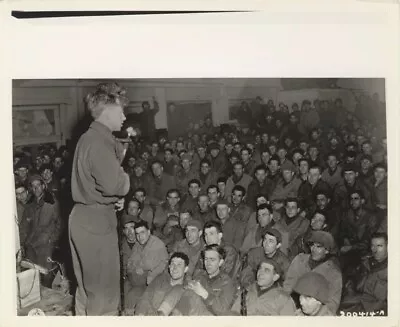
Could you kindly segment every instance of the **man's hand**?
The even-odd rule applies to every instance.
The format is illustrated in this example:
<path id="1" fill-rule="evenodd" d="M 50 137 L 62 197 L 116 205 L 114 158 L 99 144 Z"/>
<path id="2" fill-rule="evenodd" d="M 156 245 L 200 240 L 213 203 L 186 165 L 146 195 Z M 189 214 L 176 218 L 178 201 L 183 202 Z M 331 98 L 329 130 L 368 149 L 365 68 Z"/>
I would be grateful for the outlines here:
<path id="1" fill-rule="evenodd" d="M 189 281 L 188 284 L 187 288 L 193 291 L 198 295 L 204 299 L 207 299 L 209 294 L 208 295 L 208 291 L 203 287 L 199 281 Z"/>
<path id="2" fill-rule="evenodd" d="M 122 211 L 124 208 L 125 199 L 124 198 L 120 198 L 122 199 L 119 199 L 115 205 L 116 211 Z"/>
<path id="3" fill-rule="evenodd" d="M 346 245 L 344 246 L 340 249 L 341 254 L 342 253 L 346 253 L 349 252 L 352 248 L 352 246 L 350 245 Z"/>

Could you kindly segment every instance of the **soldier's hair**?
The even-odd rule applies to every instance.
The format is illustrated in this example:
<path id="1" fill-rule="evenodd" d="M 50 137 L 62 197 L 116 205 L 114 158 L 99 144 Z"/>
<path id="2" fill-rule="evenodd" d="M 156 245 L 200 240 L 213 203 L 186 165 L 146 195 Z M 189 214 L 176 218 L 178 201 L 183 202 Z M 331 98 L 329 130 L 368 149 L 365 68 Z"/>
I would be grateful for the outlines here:
<path id="1" fill-rule="evenodd" d="M 272 156 L 271 157 L 269 160 L 268 164 L 269 164 L 273 161 L 277 161 L 279 166 L 280 166 L 280 160 L 279 158 L 276 154 Z"/>
<path id="2" fill-rule="evenodd" d="M 137 222 L 136 221 L 134 228 L 135 230 L 142 227 L 147 228 L 145 229 L 150 230 L 149 226 L 147 221 L 141 220 Z"/>
<path id="3" fill-rule="evenodd" d="M 212 184 L 208 186 L 207 189 L 207 193 L 212 189 L 216 189 L 218 193 L 218 186 L 214 184 Z"/>
<path id="4" fill-rule="evenodd" d="M 188 256 L 185 253 L 181 252 L 174 252 L 171 256 L 168 264 L 170 265 L 173 259 L 175 258 L 179 258 L 183 260 L 185 264 L 185 266 L 188 266 L 190 261 Z"/>
<path id="5" fill-rule="evenodd" d="M 263 170 L 265 172 L 267 172 L 267 167 L 263 164 L 259 164 L 261 165 L 256 166 L 254 170 L 254 174 L 255 173 L 258 171 Z"/>
<path id="6" fill-rule="evenodd" d="M 134 190 L 134 194 L 138 192 L 142 192 L 143 194 L 144 197 L 145 195 L 146 197 L 147 193 L 145 189 L 146 188 L 141 187 L 139 188 L 138 188 Z"/>
<path id="7" fill-rule="evenodd" d="M 298 162 L 298 166 L 300 166 L 301 162 L 307 162 L 307 163 L 310 168 L 310 163 L 308 159 L 303 157 L 304 158 L 299 159 Z"/>
<path id="8" fill-rule="evenodd" d="M 203 164 L 207 164 L 210 168 L 211 166 L 211 162 L 207 159 L 205 158 L 201 160 L 200 163 L 200 168 Z"/>
<path id="9" fill-rule="evenodd" d="M 203 233 L 205 236 L 205 230 L 212 227 L 216 228 L 217 232 L 219 233 L 223 233 L 222 228 L 222 226 L 220 222 L 213 220 L 206 222 L 203 228 Z"/>
<path id="10" fill-rule="evenodd" d="M 388 243 L 388 237 L 387 233 L 381 232 L 376 232 L 371 235 L 371 242 L 373 238 L 374 239 L 381 238 L 385 240 L 386 244 Z"/>
<path id="11" fill-rule="evenodd" d="M 205 253 L 208 251 L 215 251 L 219 254 L 220 258 L 224 260 L 226 257 L 226 252 L 224 248 L 216 244 L 209 244 L 211 245 L 207 245 L 203 251 L 203 258 L 205 257 Z"/>
<path id="12" fill-rule="evenodd" d="M 217 180 L 217 184 L 221 183 L 225 183 L 226 185 L 227 179 L 227 178 L 223 176 L 224 177 L 219 177 Z"/>
<path id="13" fill-rule="evenodd" d="M 258 206 L 257 207 L 256 213 L 257 213 L 261 210 L 263 210 L 267 209 L 271 215 L 273 213 L 273 209 L 272 206 L 266 203 L 264 204 L 262 204 Z"/>
<path id="14" fill-rule="evenodd" d="M 232 195 L 235 191 L 239 191 L 241 192 L 243 197 L 246 195 L 246 190 L 243 186 L 239 185 L 235 185 L 232 190 Z"/>
<path id="15" fill-rule="evenodd" d="M 192 186 L 190 185 L 193 184 L 197 184 L 200 188 L 201 186 L 201 182 L 197 179 L 191 179 L 188 183 L 188 187 Z"/>
<path id="16" fill-rule="evenodd" d="M 85 97 L 85 101 L 87 108 L 90 112 L 92 117 L 96 120 L 104 110 L 105 106 L 109 104 L 120 105 L 124 107 L 130 102 L 126 95 L 126 90 L 117 83 L 113 82 L 111 83 L 102 83 L 97 86 L 95 91 L 89 94 Z"/>
<path id="17" fill-rule="evenodd" d="M 356 189 L 349 192 L 349 197 L 350 199 L 353 194 L 357 194 L 359 195 L 361 199 L 365 199 L 365 197 L 364 192 L 360 189 Z"/>
<path id="18" fill-rule="evenodd" d="M 180 191 L 178 189 L 174 188 L 170 189 L 167 191 L 167 197 L 168 197 L 173 193 L 177 193 L 178 197 L 180 198 L 181 196 Z"/>
<path id="19" fill-rule="evenodd" d="M 285 202 L 285 207 L 288 203 L 292 202 L 295 202 L 297 204 L 298 208 L 300 208 L 301 202 L 298 198 L 292 197 L 290 198 L 286 198 L 284 204 Z"/>

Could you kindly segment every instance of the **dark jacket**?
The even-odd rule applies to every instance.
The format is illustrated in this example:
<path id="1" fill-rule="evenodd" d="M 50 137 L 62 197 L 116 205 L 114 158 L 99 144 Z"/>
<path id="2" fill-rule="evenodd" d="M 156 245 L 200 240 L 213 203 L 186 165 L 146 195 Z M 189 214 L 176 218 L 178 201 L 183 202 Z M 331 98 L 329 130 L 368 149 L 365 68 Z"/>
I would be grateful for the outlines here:
<path id="1" fill-rule="evenodd" d="M 62 232 L 62 226 L 59 209 L 59 205 L 52 194 L 46 191 L 42 198 L 37 203 L 33 196 L 30 201 L 26 206 L 21 223 L 19 227 L 20 235 L 20 242 L 25 252 L 25 257 L 35 263 L 45 268 L 51 268 L 52 264 L 47 262 L 48 257 L 52 258 Z"/>

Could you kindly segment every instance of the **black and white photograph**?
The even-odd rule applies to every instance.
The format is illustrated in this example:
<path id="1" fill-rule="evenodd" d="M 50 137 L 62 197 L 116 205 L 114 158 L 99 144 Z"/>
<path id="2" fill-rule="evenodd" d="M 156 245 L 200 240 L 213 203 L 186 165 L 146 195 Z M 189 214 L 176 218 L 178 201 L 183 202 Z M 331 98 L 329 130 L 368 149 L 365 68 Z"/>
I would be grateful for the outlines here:
<path id="1" fill-rule="evenodd" d="M 372 327 L 398 325 L 400 246 L 398 189 L 400 184 L 399 164 L 400 48 L 398 4 L 347 0 L 345 7 L 340 1 L 276 2 L 262 4 L 258 1 L 136 1 L 129 6 L 123 1 L 42 2 L 21 0 L 0 2 L 2 50 L 0 54 L 2 126 L 1 196 L 4 209 L 0 240 L 0 266 L 1 326 L 125 326 L 139 324 L 146 326 L 252 326 L 281 325 L 308 326 L 312 324 Z"/>
<path id="2" fill-rule="evenodd" d="M 359 78 L 271 78 L 267 79 L 193 79 L 13 80 L 13 153 L 16 207 L 19 242 L 17 246 L 18 314 L 72 315 L 177 316 L 333 316 L 339 315 L 387 316 L 388 273 L 387 188 L 387 155 L 385 79 Z"/>

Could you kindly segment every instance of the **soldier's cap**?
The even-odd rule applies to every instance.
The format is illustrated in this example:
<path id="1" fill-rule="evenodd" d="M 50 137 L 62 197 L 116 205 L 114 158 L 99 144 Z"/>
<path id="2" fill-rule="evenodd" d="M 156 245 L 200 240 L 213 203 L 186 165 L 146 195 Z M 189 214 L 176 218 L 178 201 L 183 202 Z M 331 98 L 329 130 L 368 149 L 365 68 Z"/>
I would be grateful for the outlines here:
<path id="1" fill-rule="evenodd" d="M 289 160 L 287 160 L 282 164 L 281 169 L 282 172 L 286 170 L 287 171 L 296 172 L 296 166 Z"/>
<path id="2" fill-rule="evenodd" d="M 140 219 L 139 217 L 128 214 L 124 214 L 121 219 L 122 226 L 124 226 L 129 223 L 136 223 L 140 221 Z"/>
<path id="3" fill-rule="evenodd" d="M 301 295 L 312 297 L 324 304 L 328 303 L 329 284 L 325 277 L 318 273 L 312 272 L 313 271 L 306 273 L 299 278 L 294 286 L 293 291 Z"/>
<path id="4" fill-rule="evenodd" d="M 333 237 L 329 232 L 321 231 L 313 231 L 309 240 L 310 243 L 318 243 L 320 244 L 327 250 L 331 253 L 335 250 L 336 245 Z"/>
<path id="5" fill-rule="evenodd" d="M 223 205 L 225 205 L 229 207 L 230 205 L 228 201 L 224 199 L 221 199 L 217 201 L 216 206 Z"/>
<path id="6" fill-rule="evenodd" d="M 283 276 L 283 270 L 280 264 L 275 260 L 264 256 L 259 265 L 258 268 L 264 263 L 265 263 L 269 264 L 273 266 L 276 273 L 280 275 L 281 279 Z"/>
<path id="7" fill-rule="evenodd" d="M 41 175 L 37 174 L 33 174 L 35 175 L 30 176 L 29 181 L 31 183 L 35 181 L 39 181 L 43 183 L 45 183 L 44 180 Z"/>
<path id="8" fill-rule="evenodd" d="M 190 219 L 187 224 L 187 227 L 196 227 L 200 232 L 203 228 L 203 224 L 200 220 L 196 219 Z"/>
<path id="9" fill-rule="evenodd" d="M 17 170 L 21 168 L 24 168 L 29 169 L 30 165 L 29 166 L 29 161 L 25 158 L 21 158 L 17 164 L 15 166 L 15 170 Z"/>
<path id="10" fill-rule="evenodd" d="M 264 238 L 266 234 L 271 235 L 275 237 L 277 241 L 277 243 L 281 243 L 282 241 L 282 234 L 277 229 L 273 228 L 270 227 L 265 230 L 264 236 Z"/>

